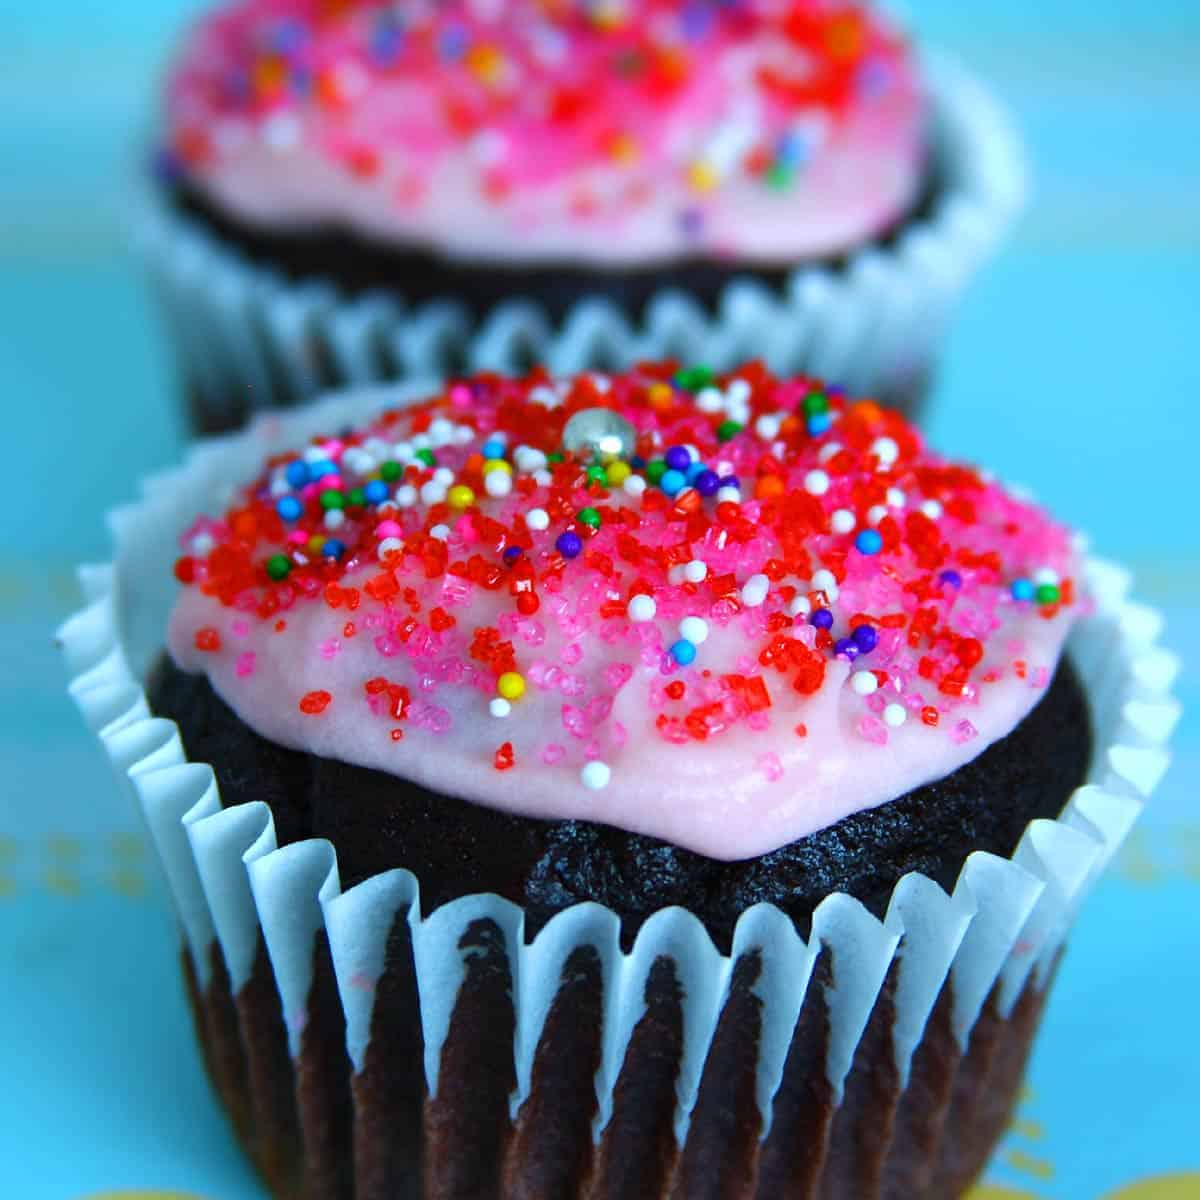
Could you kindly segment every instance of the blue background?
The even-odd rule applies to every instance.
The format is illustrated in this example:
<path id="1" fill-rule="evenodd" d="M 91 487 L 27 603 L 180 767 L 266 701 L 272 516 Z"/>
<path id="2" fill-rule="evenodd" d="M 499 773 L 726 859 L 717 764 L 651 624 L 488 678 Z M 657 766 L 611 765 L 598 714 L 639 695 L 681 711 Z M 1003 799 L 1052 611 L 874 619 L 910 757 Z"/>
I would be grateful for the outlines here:
<path id="1" fill-rule="evenodd" d="M 1200 1171 L 1200 1046 L 1194 1016 L 1200 988 L 1200 824 L 1189 784 L 1200 762 L 1197 467 L 1200 421 L 1200 9 L 1197 0 L 914 0 L 908 7 L 918 36 L 959 53 L 1008 99 L 1028 138 L 1037 182 L 1032 209 L 1005 254 L 979 281 L 949 341 L 930 429 L 935 441 L 1033 487 L 1060 515 L 1092 533 L 1097 550 L 1134 567 L 1142 597 L 1167 611 L 1171 642 L 1186 662 L 1178 694 L 1189 705 L 1177 741 L 1176 763 L 1139 832 L 1089 906 L 1061 975 L 1020 1117 L 989 1178 L 1037 1197 L 1091 1200 L 1157 1172 Z M 0 410 L 4 417 L 0 566 L 0 1196 L 65 1200 L 109 1188 L 185 1187 L 211 1200 L 252 1200 L 262 1195 L 230 1143 L 198 1069 L 175 973 L 174 935 L 133 826 L 65 695 L 50 632 L 74 604 L 73 563 L 105 556 L 104 510 L 132 496 L 137 476 L 176 460 L 182 440 L 161 329 L 122 247 L 122 201 L 165 52 L 194 3 L 166 0 L 32 4 L 0 0 Z"/>

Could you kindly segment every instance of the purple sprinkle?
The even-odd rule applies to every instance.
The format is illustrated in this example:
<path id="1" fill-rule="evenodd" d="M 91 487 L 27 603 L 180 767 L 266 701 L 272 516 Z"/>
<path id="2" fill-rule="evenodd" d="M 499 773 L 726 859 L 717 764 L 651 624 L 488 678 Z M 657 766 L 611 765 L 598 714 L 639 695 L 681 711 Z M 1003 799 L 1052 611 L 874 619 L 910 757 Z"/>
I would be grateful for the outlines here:
<path id="1" fill-rule="evenodd" d="M 877 631 L 871 625 L 863 624 L 857 627 L 851 635 L 859 651 L 863 653 L 869 653 L 875 649 L 878 641 Z"/>
<path id="2" fill-rule="evenodd" d="M 559 535 L 556 541 L 556 548 L 565 558 L 572 559 L 576 558 L 582 551 L 582 542 L 580 538 L 575 532 L 568 530 Z"/>
<path id="3" fill-rule="evenodd" d="M 811 615 L 809 619 L 811 624 L 817 628 L 827 630 L 831 629 L 833 622 L 833 614 L 828 608 L 818 608 Z"/>
<path id="4" fill-rule="evenodd" d="M 707 497 L 715 495 L 723 483 L 714 471 L 704 469 L 695 479 L 694 486 L 701 495 Z"/>
<path id="5" fill-rule="evenodd" d="M 690 452 L 683 446 L 676 445 L 669 448 L 664 456 L 664 460 L 668 468 L 680 472 L 686 471 L 692 461 Z"/>
<path id="6" fill-rule="evenodd" d="M 939 575 L 939 583 L 950 586 L 956 589 L 961 588 L 963 581 L 960 573 L 952 569 L 948 569 L 942 571 Z"/>
<path id="7" fill-rule="evenodd" d="M 835 655 L 852 661 L 860 654 L 860 648 L 856 641 L 852 638 L 841 638 L 835 644 Z"/>
<path id="8" fill-rule="evenodd" d="M 503 553 L 503 558 L 506 563 L 510 565 L 516 562 L 521 556 L 524 550 L 519 546 L 509 546 Z"/>

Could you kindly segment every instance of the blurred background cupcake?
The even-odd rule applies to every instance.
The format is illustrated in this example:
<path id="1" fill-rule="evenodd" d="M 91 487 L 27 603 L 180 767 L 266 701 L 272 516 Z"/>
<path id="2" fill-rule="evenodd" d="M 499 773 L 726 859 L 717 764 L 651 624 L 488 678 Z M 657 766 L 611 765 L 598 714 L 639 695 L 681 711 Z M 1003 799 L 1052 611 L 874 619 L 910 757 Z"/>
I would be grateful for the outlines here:
<path id="1" fill-rule="evenodd" d="M 909 409 L 922 398 L 943 324 L 962 288 L 1012 217 L 1021 193 L 1020 159 L 1006 124 L 986 95 L 958 69 L 917 56 L 898 26 L 865 4 L 799 0 L 787 4 L 577 3 L 387 4 L 374 0 L 242 0 L 201 19 L 181 45 L 166 85 L 158 169 L 138 230 L 178 344 L 195 425 L 208 431 L 240 423 L 253 408 L 294 403 L 327 386 L 471 368 L 517 369 L 536 360 L 563 372 L 669 355 L 722 367 L 761 356 L 777 371 L 809 370 Z"/>

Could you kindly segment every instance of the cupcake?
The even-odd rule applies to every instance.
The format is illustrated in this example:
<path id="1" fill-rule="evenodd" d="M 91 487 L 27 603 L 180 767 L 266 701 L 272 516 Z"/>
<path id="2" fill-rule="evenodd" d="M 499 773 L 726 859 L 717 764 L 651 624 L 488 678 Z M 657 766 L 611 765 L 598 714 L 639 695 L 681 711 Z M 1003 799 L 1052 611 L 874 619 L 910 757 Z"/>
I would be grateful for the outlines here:
<path id="1" fill-rule="evenodd" d="M 518 371 L 540 361 L 563 373 L 673 355 L 723 368 L 759 356 L 778 372 L 811 371 L 905 408 L 922 396 L 939 330 L 961 287 L 1003 230 L 1020 192 L 1019 160 L 1004 122 L 975 84 L 945 64 L 922 65 L 896 25 L 864 4 L 824 0 L 730 3 L 411 3 L 244 0 L 216 9 L 185 40 L 167 82 L 159 169 L 142 237 L 181 349 L 196 425 L 207 431 L 239 424 L 254 407 L 291 404 L 329 386 L 472 368 Z"/>
<path id="2" fill-rule="evenodd" d="M 1064 939 L 1082 897 L 1131 824 L 1164 766 L 1172 667 L 1151 614 L 1126 603 L 1121 572 L 1084 558 L 1070 531 L 978 470 L 935 454 L 902 415 L 801 377 L 649 364 L 619 375 L 479 375 L 448 384 L 356 392 L 207 444 L 115 519 L 116 563 L 84 578 L 94 604 L 62 630 L 78 700 L 145 816 L 185 932 L 184 970 L 208 1067 L 240 1137 L 277 1197 L 832 1197 L 960 1197 L 982 1168 L 1008 1117 Z"/>

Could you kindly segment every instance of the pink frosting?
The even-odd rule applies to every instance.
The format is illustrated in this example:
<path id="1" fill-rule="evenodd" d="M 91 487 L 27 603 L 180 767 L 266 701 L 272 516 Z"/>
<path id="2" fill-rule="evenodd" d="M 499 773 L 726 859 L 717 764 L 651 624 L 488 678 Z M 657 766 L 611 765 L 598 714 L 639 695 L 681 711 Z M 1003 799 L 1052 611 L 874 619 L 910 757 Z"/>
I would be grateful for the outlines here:
<path id="1" fill-rule="evenodd" d="M 529 0 L 383 4 L 376 0 L 243 0 L 208 17 L 187 42 L 169 83 L 167 121 L 171 155 L 198 186 L 247 222 L 281 228 L 332 222 L 381 240 L 432 245 L 447 255 L 497 260 L 655 261 L 694 255 L 780 262 L 840 252 L 886 230 L 910 209 L 923 169 L 924 105 L 915 67 L 903 37 L 863 5 L 835 0 L 737 0 L 722 4 L 668 0 Z"/>
<path id="2" fill-rule="evenodd" d="M 248 725 L 277 743 L 414 779 L 432 789 L 517 814 L 604 822 L 730 861 L 766 852 L 948 774 L 1011 731 L 1036 702 L 1054 671 L 1077 604 L 1071 535 L 1033 506 L 930 451 L 902 417 L 803 380 L 778 381 L 756 366 L 713 380 L 658 367 L 612 379 L 506 381 L 490 377 L 458 384 L 426 403 L 271 464 L 220 519 L 202 518 L 187 532 L 176 575 L 186 582 L 170 620 L 168 649 L 182 668 L 202 673 Z M 568 417 L 596 408 L 618 414 L 636 444 L 570 451 L 555 465 Z"/>

